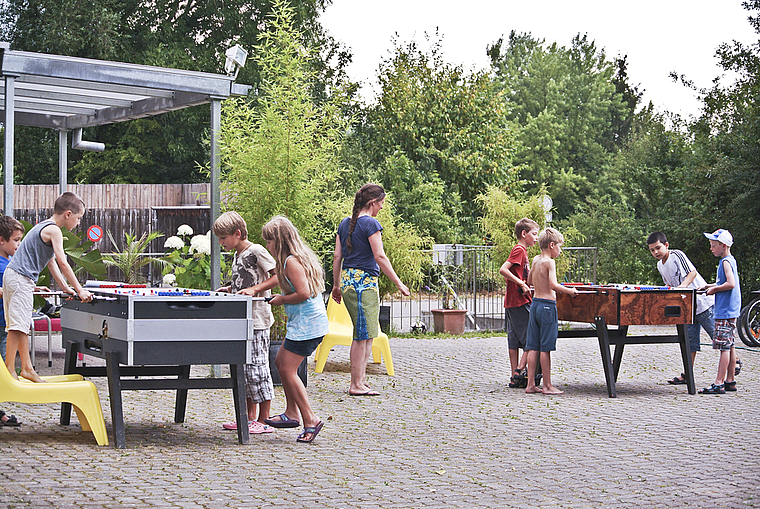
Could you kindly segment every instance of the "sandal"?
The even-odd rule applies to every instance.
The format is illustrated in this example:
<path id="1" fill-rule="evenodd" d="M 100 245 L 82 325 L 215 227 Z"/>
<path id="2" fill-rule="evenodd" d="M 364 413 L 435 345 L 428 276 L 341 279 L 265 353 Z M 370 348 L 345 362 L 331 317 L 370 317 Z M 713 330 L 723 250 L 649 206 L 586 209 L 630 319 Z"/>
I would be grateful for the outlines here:
<path id="1" fill-rule="evenodd" d="M 292 428 L 300 426 L 300 422 L 298 420 L 290 418 L 284 413 L 278 415 L 270 417 L 269 419 L 265 419 L 264 423 L 275 428 Z"/>
<path id="2" fill-rule="evenodd" d="M 315 439 L 317 435 L 321 430 L 325 422 L 321 421 L 314 427 L 305 427 L 303 432 L 297 437 L 297 442 L 304 443 L 311 443 Z M 306 438 L 307 434 L 310 437 Z"/>
<path id="3" fill-rule="evenodd" d="M 725 391 L 730 392 L 736 392 L 737 390 L 736 385 L 736 381 L 731 381 L 733 382 L 724 382 L 724 387 Z"/>
<path id="4" fill-rule="evenodd" d="M 698 390 L 699 394 L 725 394 L 726 391 L 723 384 L 717 385 L 713 383 L 710 387 Z"/>
<path id="5" fill-rule="evenodd" d="M 735 369 L 735 376 L 738 376 L 741 371 L 742 367 L 742 363 L 741 359 L 737 358 L 736 360 Z"/>
<path id="6" fill-rule="evenodd" d="M 687 382 L 685 378 L 685 374 L 683 373 L 679 376 L 675 377 L 671 380 L 666 381 L 672 385 L 677 385 L 686 384 Z"/>
<path id="7" fill-rule="evenodd" d="M 15 415 L 7 415 L 4 411 L 0 410 L 0 426 L 18 427 L 22 424 L 16 417 Z M 3 417 L 7 417 L 7 420 L 3 421 Z"/>

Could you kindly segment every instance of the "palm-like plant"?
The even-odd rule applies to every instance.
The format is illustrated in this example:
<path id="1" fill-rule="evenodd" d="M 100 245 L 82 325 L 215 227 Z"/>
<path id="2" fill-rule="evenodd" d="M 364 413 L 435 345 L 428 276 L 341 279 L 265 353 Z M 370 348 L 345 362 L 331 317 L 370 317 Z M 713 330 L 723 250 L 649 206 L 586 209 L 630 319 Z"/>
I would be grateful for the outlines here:
<path id="1" fill-rule="evenodd" d="M 141 269 L 147 265 L 153 263 L 163 268 L 168 262 L 159 258 L 146 255 L 145 253 L 152 241 L 165 235 L 162 232 L 154 231 L 144 233 L 138 238 L 136 234 L 129 233 L 125 232 L 126 245 L 122 251 L 103 255 L 103 260 L 106 265 L 118 267 L 125 277 L 125 283 L 130 284 L 141 284 L 145 282 Z M 117 244 L 109 231 L 108 236 L 116 251 Z"/>

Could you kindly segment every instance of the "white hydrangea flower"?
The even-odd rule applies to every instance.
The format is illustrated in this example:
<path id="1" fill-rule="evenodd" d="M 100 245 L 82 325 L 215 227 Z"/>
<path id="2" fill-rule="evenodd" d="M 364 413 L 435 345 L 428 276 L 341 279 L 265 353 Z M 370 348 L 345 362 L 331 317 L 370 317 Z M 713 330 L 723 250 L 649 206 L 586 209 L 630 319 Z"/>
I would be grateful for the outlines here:
<path id="1" fill-rule="evenodd" d="M 176 275 L 171 273 L 163 276 L 163 282 L 164 284 L 173 286 L 176 282 Z"/>
<path id="2" fill-rule="evenodd" d="M 185 224 L 179 226 L 177 231 L 177 235 L 181 236 L 186 235 L 193 235 L 194 231 L 193 230 L 189 225 Z"/>
<path id="3" fill-rule="evenodd" d="M 211 251 L 211 242 L 209 236 L 205 235 L 197 235 L 192 237 L 190 241 L 190 253 L 194 253 L 203 254 L 209 255 Z"/>
<path id="4" fill-rule="evenodd" d="M 176 236 L 171 236 L 166 239 L 164 246 L 165 249 L 182 249 L 185 245 L 184 241 L 180 237 Z"/>

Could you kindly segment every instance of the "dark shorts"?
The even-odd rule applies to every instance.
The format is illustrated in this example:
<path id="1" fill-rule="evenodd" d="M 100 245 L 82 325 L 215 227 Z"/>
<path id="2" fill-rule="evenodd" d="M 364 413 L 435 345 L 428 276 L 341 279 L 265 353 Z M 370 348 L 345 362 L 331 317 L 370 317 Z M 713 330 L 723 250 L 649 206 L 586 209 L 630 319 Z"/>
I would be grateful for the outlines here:
<path id="1" fill-rule="evenodd" d="M 544 299 L 534 299 L 530 309 L 530 313 L 527 334 L 526 345 L 525 350 L 537 350 L 542 352 L 555 351 L 558 334 L 558 323 L 556 302 Z"/>
<path id="2" fill-rule="evenodd" d="M 283 343 L 282 347 L 291 352 L 300 356 L 307 357 L 312 354 L 321 343 L 324 336 L 309 340 L 297 341 L 290 340 L 286 338 Z"/>
<path id="3" fill-rule="evenodd" d="M 507 321 L 508 349 L 525 349 L 530 309 L 530 302 L 522 306 L 505 308 L 505 316 Z"/>

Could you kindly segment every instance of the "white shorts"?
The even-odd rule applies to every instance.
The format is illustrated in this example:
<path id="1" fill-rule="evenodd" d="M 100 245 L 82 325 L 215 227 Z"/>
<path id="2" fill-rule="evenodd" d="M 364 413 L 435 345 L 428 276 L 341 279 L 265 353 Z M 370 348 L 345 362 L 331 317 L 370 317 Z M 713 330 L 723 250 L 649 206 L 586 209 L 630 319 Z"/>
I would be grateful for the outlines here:
<path id="1" fill-rule="evenodd" d="M 20 331 L 28 335 L 30 330 L 34 296 L 33 295 L 36 285 L 35 281 L 25 276 L 19 274 L 12 269 L 6 268 L 3 278 L 3 301 L 6 323 L 6 331 Z"/>

